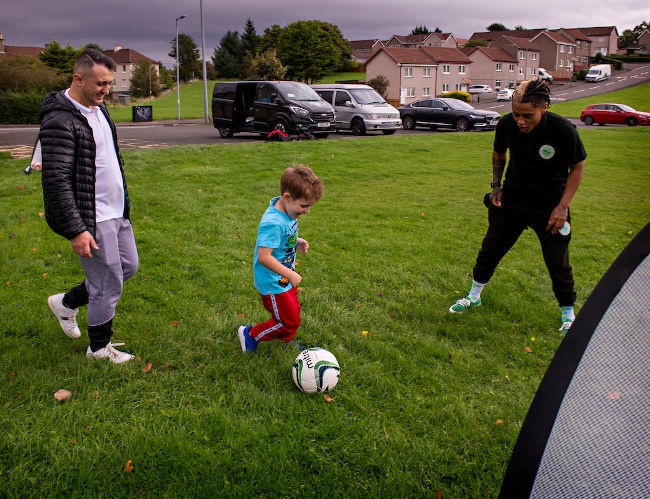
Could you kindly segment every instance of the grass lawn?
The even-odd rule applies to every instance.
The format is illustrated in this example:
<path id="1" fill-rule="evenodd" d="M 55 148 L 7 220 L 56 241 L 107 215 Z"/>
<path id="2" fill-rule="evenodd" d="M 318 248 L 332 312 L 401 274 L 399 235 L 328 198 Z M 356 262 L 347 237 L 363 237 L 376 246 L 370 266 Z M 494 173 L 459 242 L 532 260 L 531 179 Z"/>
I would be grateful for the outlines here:
<path id="1" fill-rule="evenodd" d="M 47 307 L 46 297 L 77 284 L 83 275 L 67 241 L 50 232 L 44 220 L 39 174 L 24 177 L 25 162 L 0 156 L 0 311 L 0 427 L 0 496 L 318 497 L 434 497 L 439 489 L 444 498 L 495 496 L 528 406 L 561 339 L 558 310 L 535 235 L 528 230 L 502 263 L 482 295 L 484 306 L 462 316 L 447 313 L 448 306 L 468 292 L 471 270 L 487 223 L 481 197 L 490 188 L 492 132 L 411 135 L 363 139 L 187 147 L 125 153 L 134 228 L 140 256 L 140 271 L 126 284 L 115 321 L 116 336 L 138 358 L 123 366 L 85 359 L 86 333 L 78 341 L 66 338 Z M 281 171 L 294 161 L 309 164 L 325 182 L 325 196 L 300 223 L 300 235 L 312 243 L 309 253 L 299 258 L 303 323 L 295 339 L 301 344 L 324 347 L 337 355 L 342 375 L 329 403 L 320 395 L 304 395 L 293 386 L 290 370 L 298 348 L 274 342 L 261 344 L 256 355 L 241 354 L 236 326 L 267 319 L 252 282 L 252 253 L 260 216 L 277 193 Z M 650 218 L 648 163 L 650 128 L 580 130 L 589 156 L 583 182 L 572 206 L 572 258 L 580 307 L 609 265 Z M 71 390 L 73 398 L 60 405 L 52 396 L 60 388 Z M 123 470 L 128 460 L 134 467 L 130 474 Z M 86 314 L 78 315 L 84 331 Z"/>
<path id="2" fill-rule="evenodd" d="M 626 104 L 637 110 L 641 111 L 650 112 L 650 83 L 646 83 L 626 89 L 607 93 L 591 97 L 554 103 L 551 108 L 552 111 L 563 116 L 568 117 L 579 118 L 583 109 L 592 104 L 612 102 L 613 103 Z M 554 93 L 558 93 L 562 90 L 557 87 L 552 89 L 551 99 Z"/>

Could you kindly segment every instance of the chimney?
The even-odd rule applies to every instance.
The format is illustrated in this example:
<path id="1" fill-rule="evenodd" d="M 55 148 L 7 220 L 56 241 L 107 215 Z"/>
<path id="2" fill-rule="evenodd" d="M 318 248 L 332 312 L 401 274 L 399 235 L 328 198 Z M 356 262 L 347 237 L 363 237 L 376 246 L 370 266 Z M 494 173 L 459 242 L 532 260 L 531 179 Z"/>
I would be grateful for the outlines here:
<path id="1" fill-rule="evenodd" d="M 114 47 L 114 52 L 117 52 L 123 48 L 120 44 L 115 44 Z"/>
<path id="2" fill-rule="evenodd" d="M 0 33 L 0 53 L 5 53 L 4 39 L 2 33 Z"/>

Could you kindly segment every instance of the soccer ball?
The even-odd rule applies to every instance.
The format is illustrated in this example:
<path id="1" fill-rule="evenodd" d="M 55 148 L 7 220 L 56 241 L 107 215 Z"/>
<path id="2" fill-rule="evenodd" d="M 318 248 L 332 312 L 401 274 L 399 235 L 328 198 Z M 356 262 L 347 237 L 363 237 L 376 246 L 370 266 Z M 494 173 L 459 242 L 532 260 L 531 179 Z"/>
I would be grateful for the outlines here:
<path id="1" fill-rule="evenodd" d="M 321 348 L 309 348 L 302 351 L 295 360 L 292 370 L 292 375 L 294 382 L 299 389 L 306 393 L 318 393 L 331 390 L 335 387 L 338 382 L 340 369 L 337 360 L 333 354 L 326 350 Z"/>

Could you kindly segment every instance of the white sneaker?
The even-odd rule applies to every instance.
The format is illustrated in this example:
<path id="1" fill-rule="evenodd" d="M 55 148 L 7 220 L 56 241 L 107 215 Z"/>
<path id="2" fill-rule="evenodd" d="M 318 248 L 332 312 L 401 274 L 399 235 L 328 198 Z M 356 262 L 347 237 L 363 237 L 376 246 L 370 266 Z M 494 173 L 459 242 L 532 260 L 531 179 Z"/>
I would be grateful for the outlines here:
<path id="1" fill-rule="evenodd" d="M 65 294 L 61 293 L 60 294 L 54 295 L 48 297 L 48 305 L 57 318 L 64 333 L 70 338 L 75 339 L 80 337 L 81 333 L 76 321 L 76 317 L 78 313 L 78 309 L 71 309 L 64 306 L 62 301 Z"/>
<path id="2" fill-rule="evenodd" d="M 118 351 L 120 350 L 115 349 L 112 343 L 110 343 L 105 347 L 100 349 L 94 352 L 88 347 L 86 354 L 86 358 L 97 358 L 95 359 L 104 358 L 109 358 L 113 363 L 120 364 L 130 360 L 135 357 L 129 353 Z"/>

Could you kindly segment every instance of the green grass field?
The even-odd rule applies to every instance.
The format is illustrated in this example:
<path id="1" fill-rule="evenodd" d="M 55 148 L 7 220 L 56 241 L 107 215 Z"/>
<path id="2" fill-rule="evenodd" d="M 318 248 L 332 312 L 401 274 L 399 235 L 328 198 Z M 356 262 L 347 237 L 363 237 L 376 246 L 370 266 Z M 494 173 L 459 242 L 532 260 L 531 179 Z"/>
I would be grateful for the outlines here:
<path id="1" fill-rule="evenodd" d="M 554 103 L 551 108 L 552 112 L 568 117 L 579 118 L 582 110 L 589 105 L 604 102 L 609 102 L 629 105 L 636 110 L 650 112 L 650 83 L 645 83 L 627 89 L 603 94 L 592 97 Z M 554 93 L 559 93 L 561 89 L 552 88 L 551 98 Z"/>
<path id="2" fill-rule="evenodd" d="M 0 427 L 0 497 L 90 496 L 95 497 L 434 497 L 439 489 L 444 498 L 496 496 L 518 432 L 540 380 L 560 342 L 558 310 L 535 235 L 527 231 L 502 263 L 482 295 L 484 306 L 460 317 L 446 312 L 450 305 L 469 290 L 471 270 L 487 224 L 482 199 L 491 179 L 491 133 L 486 132 L 194 147 L 125 153 L 134 228 L 140 256 L 140 271 L 126 284 L 115 321 L 115 338 L 139 358 L 123 366 L 84 359 L 87 337 L 67 339 L 47 308 L 46 297 L 77 284 L 83 275 L 67 241 L 50 232 L 44 220 L 40 175 L 23 176 L 25 162 L 0 156 L 0 311 Z M 268 317 L 252 284 L 252 255 L 259 218 L 278 189 L 280 173 L 293 162 L 308 163 L 325 182 L 325 196 L 300 223 L 300 235 L 312 243 L 308 254 L 299 258 L 303 323 L 295 339 L 301 344 L 324 347 L 336 355 L 341 365 L 341 379 L 328 403 L 322 395 L 302 395 L 292 384 L 290 369 L 299 349 L 276 342 L 261 344 L 255 356 L 241 354 L 236 327 Z M 650 218 L 649 128 L 580 130 L 588 153 L 584 179 L 572 206 L 572 261 L 580 306 L 617 255 Z M 71 390 L 72 398 L 61 405 L 52 396 L 60 388 Z M 128 460 L 134 467 L 130 474 L 123 471 Z M 85 311 L 78 317 L 85 330 Z"/>

